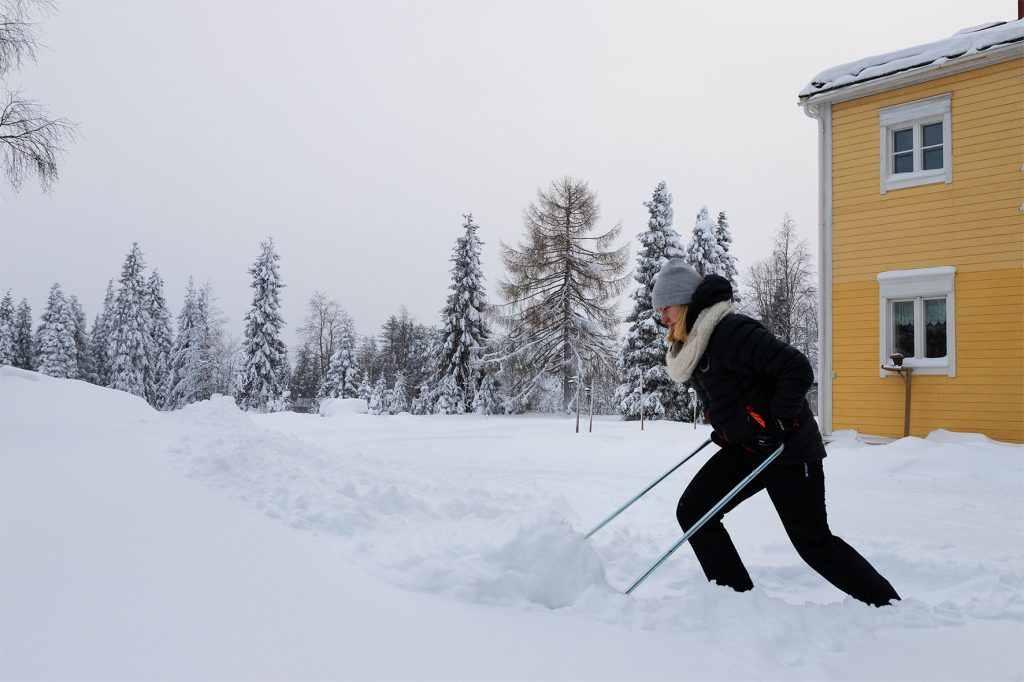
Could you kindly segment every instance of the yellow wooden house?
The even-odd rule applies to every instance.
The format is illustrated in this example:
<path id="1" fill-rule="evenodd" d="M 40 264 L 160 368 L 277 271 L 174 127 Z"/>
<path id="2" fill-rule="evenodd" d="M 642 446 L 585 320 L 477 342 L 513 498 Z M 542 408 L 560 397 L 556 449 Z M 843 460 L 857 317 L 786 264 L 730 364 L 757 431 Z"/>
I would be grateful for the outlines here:
<path id="1" fill-rule="evenodd" d="M 824 433 L 853 428 L 865 436 L 903 437 L 907 370 L 896 370 L 892 355 L 901 354 L 910 370 L 910 435 L 923 436 L 936 429 L 982 433 L 1000 441 L 1024 442 L 1024 19 L 965 29 L 946 39 L 842 65 L 820 73 L 798 96 L 805 113 L 819 121 L 819 251 L 821 299 L 819 389 L 819 415 Z"/>

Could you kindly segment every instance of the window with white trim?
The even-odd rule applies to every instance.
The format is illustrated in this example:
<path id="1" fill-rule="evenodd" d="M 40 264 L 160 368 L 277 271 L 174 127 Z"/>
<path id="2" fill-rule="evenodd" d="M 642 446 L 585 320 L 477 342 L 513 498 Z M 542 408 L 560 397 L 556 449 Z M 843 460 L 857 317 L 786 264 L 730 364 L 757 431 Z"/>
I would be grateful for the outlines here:
<path id="1" fill-rule="evenodd" d="M 879 110 L 880 142 L 880 192 L 884 194 L 891 190 L 931 183 L 952 182 L 951 123 L 951 94 L 939 96 L 886 108 Z"/>
<path id="2" fill-rule="evenodd" d="M 939 374 L 955 377 L 954 266 L 883 272 L 877 276 L 880 295 L 880 364 L 891 364 L 891 356 L 896 353 L 904 355 L 903 365 L 914 367 L 917 374 Z M 880 376 L 889 376 L 887 372 L 880 370 Z"/>

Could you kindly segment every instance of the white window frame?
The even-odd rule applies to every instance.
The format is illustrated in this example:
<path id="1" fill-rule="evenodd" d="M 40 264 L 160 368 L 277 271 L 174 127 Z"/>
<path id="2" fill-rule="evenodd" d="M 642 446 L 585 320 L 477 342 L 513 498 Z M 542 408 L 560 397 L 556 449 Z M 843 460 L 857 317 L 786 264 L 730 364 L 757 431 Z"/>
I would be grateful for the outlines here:
<path id="1" fill-rule="evenodd" d="M 951 93 L 885 108 L 879 110 L 880 143 L 880 194 L 893 190 L 939 182 L 951 183 L 953 179 L 951 133 Z M 921 127 L 935 122 L 943 122 L 943 165 L 942 169 L 923 170 L 922 138 Z M 893 131 L 913 128 L 913 173 L 893 173 Z"/>
<path id="2" fill-rule="evenodd" d="M 955 266 L 941 266 L 930 268 L 883 272 L 878 274 L 880 315 L 880 365 L 891 364 L 890 345 L 893 334 L 892 305 L 893 301 L 915 300 L 915 357 L 904 359 L 903 364 L 914 368 L 915 374 L 956 376 L 955 321 L 955 301 L 954 290 Z M 946 304 L 946 356 L 942 358 L 923 358 L 925 332 L 923 299 L 945 298 Z M 879 369 L 879 377 L 891 377 L 892 373 Z"/>

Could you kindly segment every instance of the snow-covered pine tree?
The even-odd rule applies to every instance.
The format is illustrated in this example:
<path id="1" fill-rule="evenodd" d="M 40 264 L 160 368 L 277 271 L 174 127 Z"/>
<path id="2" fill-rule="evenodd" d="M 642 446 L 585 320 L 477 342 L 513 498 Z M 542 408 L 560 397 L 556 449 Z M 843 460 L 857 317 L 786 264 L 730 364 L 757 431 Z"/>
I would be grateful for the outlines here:
<path id="1" fill-rule="evenodd" d="M 95 318 L 89 338 L 89 353 L 93 363 L 93 373 L 88 380 L 93 383 L 102 386 L 110 386 L 110 364 L 109 349 L 115 302 L 115 295 L 113 281 L 109 279 L 101 312 Z"/>
<path id="2" fill-rule="evenodd" d="M 496 414 L 500 409 L 501 402 L 497 394 L 495 381 L 493 375 L 487 371 L 484 375 L 474 396 L 472 406 L 473 412 L 480 415 L 489 415 Z"/>
<path id="3" fill-rule="evenodd" d="M 382 375 L 377 381 L 373 388 L 368 400 L 368 412 L 373 415 L 378 415 L 386 413 L 386 400 L 388 391 L 385 379 Z"/>
<path id="4" fill-rule="evenodd" d="M 405 379 L 403 373 L 398 373 L 394 385 L 389 393 L 389 399 L 387 407 L 388 413 L 393 415 L 409 411 L 409 404 L 408 393 Z"/>
<path id="5" fill-rule="evenodd" d="M 32 328 L 32 312 L 27 300 L 23 298 L 16 309 L 14 321 L 14 347 L 13 366 L 21 369 L 30 370 L 36 369 L 34 357 L 34 340 Z"/>
<path id="6" fill-rule="evenodd" d="M 730 252 L 732 241 L 731 230 L 725 212 L 721 211 L 718 215 L 714 232 L 717 243 L 721 250 L 721 259 L 717 273 L 729 280 L 734 292 L 734 300 L 738 300 L 739 295 L 738 272 L 735 258 Z"/>
<path id="7" fill-rule="evenodd" d="M 76 325 L 74 313 L 64 295 L 59 283 L 55 283 L 51 288 L 45 309 L 42 315 L 37 335 L 37 365 L 40 373 L 59 378 L 78 378 L 77 349 L 75 342 L 75 329 Z"/>
<path id="8" fill-rule="evenodd" d="M 450 374 L 443 376 L 434 393 L 434 414 L 464 414 L 466 399 L 463 390 L 457 385 L 453 375 Z"/>
<path id="9" fill-rule="evenodd" d="M 343 310 L 340 315 L 340 322 L 337 332 L 335 351 L 331 357 L 327 374 L 321 387 L 320 399 L 329 398 L 353 398 L 358 396 L 357 370 L 355 357 L 356 343 L 353 319 Z"/>
<path id="10" fill-rule="evenodd" d="M 724 259 L 724 254 L 716 238 L 716 223 L 710 219 L 708 209 L 704 205 L 697 215 L 689 243 L 687 243 L 685 261 L 702 275 L 713 274 L 720 274 L 721 264 Z"/>
<path id="11" fill-rule="evenodd" d="M 94 374 L 94 362 L 91 355 L 88 339 L 86 316 L 77 296 L 71 295 L 67 299 L 75 323 L 74 336 L 76 348 L 77 378 L 88 381 Z"/>
<path id="12" fill-rule="evenodd" d="M 279 313 L 280 306 L 279 293 L 282 287 L 277 262 L 279 258 L 275 251 L 272 238 L 261 244 L 261 253 L 249 271 L 253 278 L 251 286 L 254 291 L 252 307 L 245 317 L 245 363 L 242 373 L 242 387 L 235 401 L 244 410 L 268 411 L 280 405 L 280 400 L 288 386 L 288 368 L 286 348 L 280 337 L 281 326 L 285 325 Z"/>
<path id="13" fill-rule="evenodd" d="M 430 389 L 428 384 L 424 383 L 419 386 L 417 396 L 412 400 L 410 410 L 413 415 L 423 415 L 432 414 L 433 410 L 433 402 Z"/>
<path id="14" fill-rule="evenodd" d="M 202 351 L 204 343 L 204 316 L 201 309 L 202 303 L 195 289 L 193 280 L 189 278 L 184 301 L 178 316 L 178 330 L 171 351 L 169 369 L 163 404 L 165 409 L 177 409 L 209 397 L 205 395 L 203 375 L 205 368 Z"/>
<path id="15" fill-rule="evenodd" d="M 688 405 L 688 396 L 685 390 L 670 379 L 665 368 L 666 341 L 664 331 L 659 325 L 659 317 L 652 304 L 652 290 L 655 277 L 664 263 L 669 259 L 685 257 L 679 235 L 673 228 L 672 196 L 663 181 L 656 186 L 651 200 L 644 203 L 649 212 L 648 229 L 637 236 L 641 244 L 633 275 L 638 285 L 630 295 L 634 302 L 633 309 L 626 319 L 630 324 L 622 350 L 620 382 L 614 393 L 614 401 L 624 420 L 639 420 L 642 412 L 646 419 L 668 418 L 676 421 L 685 417 Z M 642 394 L 635 392 L 642 385 Z"/>
<path id="16" fill-rule="evenodd" d="M 163 409 L 167 393 L 167 383 L 170 371 L 170 365 L 174 342 L 171 326 L 171 314 L 168 308 L 164 294 L 164 281 L 155 268 L 146 282 L 146 295 L 145 302 L 151 322 L 151 337 L 148 345 L 150 352 L 149 362 L 151 369 L 150 394 L 146 398 L 156 409 Z"/>
<path id="17" fill-rule="evenodd" d="M 450 293 L 441 314 L 443 326 L 442 341 L 438 363 L 438 377 L 453 376 L 456 385 L 468 400 L 474 391 L 474 379 L 479 356 L 491 333 L 483 316 L 487 305 L 480 262 L 481 241 L 477 235 L 479 227 L 473 220 L 472 214 L 465 214 L 463 228 L 464 234 L 457 239 L 450 261 L 454 264 L 451 270 L 452 282 L 449 287 Z M 470 406 L 467 401 L 462 411 L 466 411 Z"/>
<path id="18" fill-rule="evenodd" d="M 143 273 L 145 267 L 142 252 L 135 242 L 124 262 L 116 298 L 108 346 L 111 365 L 110 387 L 146 398 L 152 394 L 151 382 L 152 378 L 149 362 L 150 320 L 146 304 L 146 286 Z"/>
<path id="19" fill-rule="evenodd" d="M 11 293 L 8 289 L 8 291 L 0 303 L 0 365 L 12 365 L 14 357 L 14 334 L 15 310 Z"/>
<path id="20" fill-rule="evenodd" d="M 318 350 L 313 339 L 307 339 L 306 343 L 299 347 L 295 361 L 295 367 L 289 382 L 289 394 L 293 401 L 297 399 L 311 400 L 310 407 L 315 408 L 315 402 L 319 394 L 320 386 Z"/>

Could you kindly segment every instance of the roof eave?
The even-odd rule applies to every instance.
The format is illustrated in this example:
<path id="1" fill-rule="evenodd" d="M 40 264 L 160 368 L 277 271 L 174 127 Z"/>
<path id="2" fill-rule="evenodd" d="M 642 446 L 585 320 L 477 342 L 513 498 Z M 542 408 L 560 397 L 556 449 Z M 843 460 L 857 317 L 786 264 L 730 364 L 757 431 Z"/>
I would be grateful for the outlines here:
<path id="1" fill-rule="evenodd" d="M 838 103 L 868 96 L 1003 62 L 1024 56 L 1024 42 L 1019 41 L 991 47 L 973 55 L 954 58 L 940 64 L 935 63 L 890 74 L 866 81 L 838 87 L 809 95 L 800 96 L 798 104 L 805 107 L 811 104 L 826 102 Z"/>

